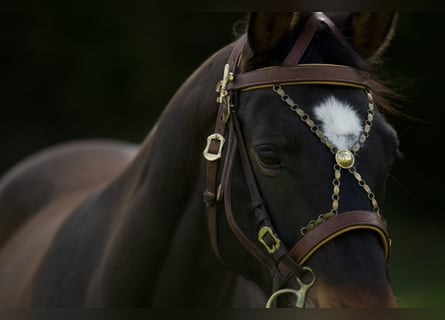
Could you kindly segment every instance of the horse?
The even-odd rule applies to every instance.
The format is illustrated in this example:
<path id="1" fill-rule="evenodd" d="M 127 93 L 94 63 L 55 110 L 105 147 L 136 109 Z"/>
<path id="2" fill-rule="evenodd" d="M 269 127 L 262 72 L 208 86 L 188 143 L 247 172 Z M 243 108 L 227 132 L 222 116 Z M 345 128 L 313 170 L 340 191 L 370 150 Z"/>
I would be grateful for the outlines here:
<path id="1" fill-rule="evenodd" d="M 67 142 L 47 148 L 16 164 L 0 181 L 0 307 L 9 307 L 393 307 L 397 306 L 388 276 L 387 260 L 390 254 L 390 239 L 384 217 L 385 184 L 392 166 L 399 156 L 397 132 L 387 121 L 385 114 L 394 111 L 386 94 L 391 91 L 373 74 L 384 52 L 391 42 L 397 23 L 397 13 L 349 13 L 253 12 L 246 15 L 242 31 L 233 41 L 214 53 L 196 69 L 180 87 L 140 145 L 113 140 L 86 140 Z"/>

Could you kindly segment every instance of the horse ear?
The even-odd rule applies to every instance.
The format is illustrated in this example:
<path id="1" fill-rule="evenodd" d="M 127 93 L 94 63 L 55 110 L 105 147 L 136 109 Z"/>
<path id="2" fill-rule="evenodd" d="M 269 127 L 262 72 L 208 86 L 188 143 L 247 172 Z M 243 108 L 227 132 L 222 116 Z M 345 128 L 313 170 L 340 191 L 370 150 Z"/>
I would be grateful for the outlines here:
<path id="1" fill-rule="evenodd" d="M 279 50 L 286 44 L 292 36 L 293 30 L 297 20 L 297 14 L 290 12 L 269 13 L 263 12 L 255 12 L 248 15 L 247 31 L 249 50 L 251 52 L 245 53 L 245 58 L 250 59 L 254 58 L 254 64 L 260 64 L 266 61 L 284 50 Z"/>
<path id="2" fill-rule="evenodd" d="M 350 25 L 353 45 L 362 57 L 370 61 L 378 61 L 379 58 L 390 43 L 393 37 L 397 22 L 398 17 L 398 13 L 368 12 L 361 12 L 359 13 L 352 13 L 351 26 Z"/>

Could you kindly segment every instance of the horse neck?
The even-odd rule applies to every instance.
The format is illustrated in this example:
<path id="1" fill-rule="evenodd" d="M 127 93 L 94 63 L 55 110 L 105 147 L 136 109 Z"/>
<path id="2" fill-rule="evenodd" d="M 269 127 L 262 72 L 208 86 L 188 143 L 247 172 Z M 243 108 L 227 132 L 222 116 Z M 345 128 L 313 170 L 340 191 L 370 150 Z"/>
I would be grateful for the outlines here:
<path id="1" fill-rule="evenodd" d="M 144 142 L 136 158 L 121 177 L 104 194 L 113 197 L 117 189 L 125 192 L 119 195 L 120 201 L 110 228 L 110 241 L 106 246 L 99 273 L 95 277 L 96 281 L 90 293 L 91 300 L 103 300 L 98 303 L 127 304 L 149 304 L 155 306 L 172 305 L 206 305 L 219 304 L 225 293 L 223 289 L 231 277 L 216 258 L 209 243 L 202 194 L 204 187 L 204 177 L 205 164 L 202 158 L 202 151 L 207 136 L 216 119 L 216 108 L 214 87 L 207 84 L 217 82 L 224 63 L 213 62 L 225 54 L 220 52 L 201 66 L 184 84 L 166 107 L 158 122 Z M 116 271 L 121 276 L 116 279 Z"/>

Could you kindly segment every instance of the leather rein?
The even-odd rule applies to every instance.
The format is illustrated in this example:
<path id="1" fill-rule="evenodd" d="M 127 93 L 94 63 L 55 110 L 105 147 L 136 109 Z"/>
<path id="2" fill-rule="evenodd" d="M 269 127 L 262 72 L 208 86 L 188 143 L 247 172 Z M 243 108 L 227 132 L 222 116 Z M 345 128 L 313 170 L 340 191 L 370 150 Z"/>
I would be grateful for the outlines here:
<path id="1" fill-rule="evenodd" d="M 237 113 L 237 95 L 240 90 L 250 90 L 284 84 L 324 84 L 359 87 L 370 91 L 369 75 L 366 73 L 344 65 L 298 64 L 305 51 L 321 23 L 329 27 L 341 42 L 346 41 L 330 19 L 322 13 L 313 13 L 308 19 L 300 35 L 281 66 L 265 68 L 238 74 L 238 66 L 241 54 L 247 41 L 247 36 L 243 35 L 235 43 L 228 61 L 225 66 L 223 80 L 219 82 L 217 89 L 219 96 L 217 100 L 219 106 L 214 133 L 208 137 L 206 147 L 203 153 L 207 161 L 207 177 L 204 201 L 206 205 L 208 225 L 211 243 L 215 254 L 221 259 L 218 248 L 217 217 L 217 202 L 224 201 L 226 219 L 233 233 L 247 251 L 251 254 L 271 272 L 273 283 L 273 293 L 265 306 L 269 307 L 279 295 L 290 293 L 296 296 L 296 307 L 304 307 L 307 292 L 316 280 L 312 270 L 304 264 L 319 248 L 336 237 L 351 230 L 364 229 L 375 231 L 381 239 L 386 258 L 389 258 L 390 242 L 384 220 L 373 211 L 356 210 L 334 215 L 303 235 L 292 248 L 288 249 L 280 238 L 273 225 L 255 178 L 241 129 Z M 253 215 L 258 231 L 258 239 L 250 239 L 237 224 L 232 210 L 231 199 L 231 177 L 234 158 L 238 150 L 250 196 Z M 298 289 L 288 289 L 289 281 L 296 281 Z M 221 162 L 222 170 L 218 170 Z"/>

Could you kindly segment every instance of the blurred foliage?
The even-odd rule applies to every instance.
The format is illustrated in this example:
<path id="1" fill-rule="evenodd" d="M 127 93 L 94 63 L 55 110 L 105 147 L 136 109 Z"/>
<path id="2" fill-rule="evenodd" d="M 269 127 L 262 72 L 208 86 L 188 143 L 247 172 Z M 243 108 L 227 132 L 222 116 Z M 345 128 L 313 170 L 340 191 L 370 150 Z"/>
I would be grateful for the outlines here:
<path id="1" fill-rule="evenodd" d="M 137 142 L 142 141 L 168 101 L 188 75 L 212 53 L 234 39 L 232 27 L 245 14 L 241 12 L 223 13 L 212 12 L 202 13 L 162 13 L 117 5 L 113 2 L 100 6 L 94 3 L 73 6 L 62 2 L 48 1 L 47 5 L 37 3 L 21 8 L 17 5 L 9 4 L 0 9 L 1 68 L 0 77 L 0 142 L 3 149 L 0 159 L 0 174 L 23 158 L 46 146 L 72 139 L 103 137 L 121 139 Z M 386 207 L 387 217 L 394 240 L 391 274 L 402 306 L 438 306 L 443 300 L 442 288 L 445 283 L 442 273 L 429 270 L 444 270 L 443 246 L 444 242 L 440 222 L 444 222 L 441 183 L 441 123 L 444 113 L 441 103 L 441 90 L 437 75 L 440 60 L 438 46 L 441 37 L 443 13 L 429 13 L 401 12 L 398 29 L 381 65 L 392 85 L 406 99 L 398 101 L 404 112 L 419 119 L 415 121 L 387 115 L 399 133 L 405 159 L 396 165 L 388 182 L 388 193 Z M 421 263 L 428 263 L 428 269 L 417 269 Z"/>

